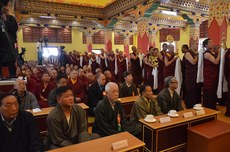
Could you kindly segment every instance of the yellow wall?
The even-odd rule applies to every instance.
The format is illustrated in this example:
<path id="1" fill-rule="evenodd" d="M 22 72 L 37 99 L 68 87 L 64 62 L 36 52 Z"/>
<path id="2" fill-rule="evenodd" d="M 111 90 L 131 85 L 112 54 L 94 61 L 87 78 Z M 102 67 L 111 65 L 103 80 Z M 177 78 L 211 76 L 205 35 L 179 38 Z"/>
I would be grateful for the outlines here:
<path id="1" fill-rule="evenodd" d="M 82 32 L 81 32 L 76 29 L 72 29 L 72 43 L 64 43 L 66 44 L 60 43 L 49 43 L 49 46 L 65 46 L 65 50 L 68 52 L 74 50 L 74 49 L 80 51 L 80 52 L 84 52 L 86 49 L 86 44 L 83 44 L 82 41 Z M 23 35 L 22 30 L 21 28 L 18 32 L 18 40 L 19 48 L 23 47 L 26 48 L 27 51 L 25 55 L 26 60 L 37 60 L 36 45 L 36 43 L 24 43 L 23 40 Z M 117 48 L 122 51 L 124 51 L 124 45 L 116 45 L 113 43 L 112 44 L 113 51 L 114 50 Z M 103 44 L 93 44 L 93 49 L 98 49 L 105 48 L 105 45 Z M 138 46 L 137 45 L 137 39 L 135 34 L 134 36 L 134 45 Z M 112 42 L 113 42 L 114 42 L 114 31 L 112 34 Z M 133 46 L 130 46 L 130 50 L 131 48 Z"/>
<path id="2" fill-rule="evenodd" d="M 181 29 L 180 32 L 180 41 L 177 41 L 176 43 L 176 47 L 179 53 L 179 55 L 182 59 L 183 53 L 182 55 L 181 49 L 182 45 L 187 44 L 189 47 L 189 42 L 190 30 L 190 26 L 188 26 L 184 29 Z"/>

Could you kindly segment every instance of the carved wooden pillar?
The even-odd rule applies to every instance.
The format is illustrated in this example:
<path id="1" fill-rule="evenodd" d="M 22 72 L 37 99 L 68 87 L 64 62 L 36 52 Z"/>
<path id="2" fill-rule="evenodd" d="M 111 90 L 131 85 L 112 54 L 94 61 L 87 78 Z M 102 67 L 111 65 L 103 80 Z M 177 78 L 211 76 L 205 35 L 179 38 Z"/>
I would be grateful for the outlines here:
<path id="1" fill-rule="evenodd" d="M 140 48 L 142 53 L 146 54 L 148 50 L 149 39 L 148 34 L 149 34 L 148 27 L 148 22 L 143 20 L 144 21 L 139 21 L 138 24 L 138 48 Z"/>
<path id="2" fill-rule="evenodd" d="M 86 34 L 86 44 L 87 50 L 88 52 L 92 52 L 92 35 L 93 34 L 90 33 Z"/>
<path id="3" fill-rule="evenodd" d="M 124 41 L 124 54 L 129 58 L 130 53 L 129 52 L 129 47 L 130 41 L 129 40 L 129 36 L 125 36 Z"/>
<path id="4" fill-rule="evenodd" d="M 105 31 L 105 51 L 109 51 L 112 50 L 112 31 Z"/>
<path id="5" fill-rule="evenodd" d="M 229 7 L 229 2 L 226 0 L 211 0 L 211 2 L 209 6 L 209 29 L 208 27 L 209 36 L 213 41 L 214 45 L 221 45 L 222 39 L 223 37 L 227 38 L 227 29 L 228 25 Z"/>

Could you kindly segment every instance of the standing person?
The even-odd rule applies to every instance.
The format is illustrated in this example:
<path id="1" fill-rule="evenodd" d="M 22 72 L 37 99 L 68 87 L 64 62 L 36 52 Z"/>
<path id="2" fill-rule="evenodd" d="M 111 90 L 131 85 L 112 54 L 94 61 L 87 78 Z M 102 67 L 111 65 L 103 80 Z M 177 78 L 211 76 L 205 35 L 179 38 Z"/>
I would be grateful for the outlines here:
<path id="1" fill-rule="evenodd" d="M 208 107 L 206 108 L 216 109 L 216 104 L 218 100 L 217 95 L 218 78 L 219 74 L 219 68 L 220 56 L 220 52 L 219 48 L 216 54 L 214 51 L 213 44 L 212 40 L 208 38 L 209 39 L 204 40 L 203 45 L 204 49 L 205 47 L 204 58 L 204 81 L 203 100 L 203 106 Z"/>
<path id="2" fill-rule="evenodd" d="M 0 95 L 0 146 L 0 151 L 3 152 L 43 152 L 44 150 L 44 146 L 41 138 L 40 137 L 37 125 L 35 119 L 32 114 L 26 111 L 20 111 L 19 109 L 19 105 L 16 97 L 9 93 L 4 94 Z"/>
<path id="3" fill-rule="evenodd" d="M 145 56 L 143 60 L 144 62 L 144 84 L 148 85 L 152 87 L 153 85 L 153 74 L 152 76 L 153 65 L 154 59 L 158 59 L 154 57 L 153 52 L 154 48 L 151 46 L 150 48 L 149 46 L 149 51 L 147 55 Z"/>
<path id="4" fill-rule="evenodd" d="M 141 84 L 142 78 L 142 68 L 140 64 L 141 60 L 140 62 L 141 59 L 139 57 L 139 53 L 136 47 L 134 46 L 132 46 L 132 51 L 134 52 L 130 54 L 131 60 L 130 58 L 131 64 L 131 71 L 133 75 L 133 81 L 137 87 L 138 86 Z"/>
<path id="5" fill-rule="evenodd" d="M 113 78 L 116 79 L 115 70 L 115 53 L 112 51 L 110 51 L 108 55 L 108 69 L 111 73 Z"/>
<path id="6" fill-rule="evenodd" d="M 104 49 L 101 49 L 101 54 L 99 54 L 99 58 L 100 62 L 99 61 L 99 66 L 103 73 L 105 71 L 107 67 L 106 68 L 107 64 L 106 66 L 107 59 Z"/>
<path id="7" fill-rule="evenodd" d="M 166 53 L 167 49 L 167 45 L 165 42 L 162 46 L 162 51 L 160 51 L 160 53 L 158 55 L 158 92 L 159 92 L 163 89 L 164 85 L 164 79 L 163 75 L 164 67 L 164 57 Z"/>
<path id="8" fill-rule="evenodd" d="M 227 79 L 228 83 L 228 95 L 227 102 L 226 111 L 225 115 L 229 117 L 230 117 L 230 50 L 229 48 L 225 55 L 225 63 L 224 70 L 225 78 Z"/>
<path id="9" fill-rule="evenodd" d="M 38 65 L 42 65 L 42 60 L 43 58 L 42 54 L 43 56 L 43 39 L 40 37 L 38 40 L 37 45 L 37 49 L 38 61 Z"/>
<path id="10" fill-rule="evenodd" d="M 165 65 L 164 66 L 163 77 L 165 78 L 169 76 L 174 76 L 175 74 L 175 68 L 176 62 L 175 62 L 178 57 L 179 56 L 175 56 L 174 51 L 174 45 L 170 44 L 168 46 L 168 51 L 169 52 L 165 53 L 164 60 Z"/>
<path id="11" fill-rule="evenodd" d="M 127 70 L 126 60 L 126 56 L 124 55 L 122 51 L 119 51 L 118 55 L 116 56 L 117 58 L 117 70 L 118 68 L 117 72 L 118 78 L 118 82 L 120 83 L 124 82 L 124 78 L 122 74 Z"/>
<path id="12" fill-rule="evenodd" d="M 0 2 L 0 14 L 3 14 L 1 15 L 0 16 L 0 25 L 2 25 L 0 28 L 0 77 L 2 77 L 2 66 L 4 66 L 8 67 L 10 77 L 16 77 L 16 65 L 17 55 L 18 53 L 16 49 L 15 50 L 15 45 L 17 42 L 17 37 L 16 32 L 17 34 L 18 26 L 16 20 L 12 15 L 9 15 L 9 11 L 8 4 L 9 0 L 5 0 Z"/>
<path id="13" fill-rule="evenodd" d="M 201 90 L 199 84 L 196 83 L 197 73 L 198 67 L 198 55 L 197 57 L 198 53 L 188 49 L 190 48 L 186 44 L 182 46 L 182 53 L 184 53 L 183 62 L 183 78 L 184 98 L 187 110 L 188 109 L 193 107 L 193 105 L 194 105 L 201 102 Z"/>

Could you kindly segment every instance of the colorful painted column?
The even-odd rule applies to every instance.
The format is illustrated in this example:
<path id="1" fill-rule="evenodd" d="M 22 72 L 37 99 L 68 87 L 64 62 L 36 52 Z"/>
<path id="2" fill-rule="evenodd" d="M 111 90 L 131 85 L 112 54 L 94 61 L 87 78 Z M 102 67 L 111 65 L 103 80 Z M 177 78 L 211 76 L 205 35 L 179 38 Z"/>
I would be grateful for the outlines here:
<path id="1" fill-rule="evenodd" d="M 93 34 L 89 33 L 87 34 L 86 35 L 86 47 L 88 48 L 86 48 L 88 52 L 92 52 L 92 35 Z"/>
<path id="2" fill-rule="evenodd" d="M 208 30 L 209 34 L 209 39 L 210 37 L 213 41 L 214 45 L 221 45 L 222 40 L 224 36 L 227 40 L 227 36 L 228 18 L 229 4 L 228 0 L 211 0 L 209 7 L 209 26 Z"/>
<path id="3" fill-rule="evenodd" d="M 149 36 L 148 26 L 149 26 L 147 21 L 143 20 L 144 21 L 140 21 L 139 20 L 137 29 L 138 31 L 138 48 L 140 48 L 141 52 L 145 54 L 148 52 L 149 39 L 148 34 Z"/>
<path id="4" fill-rule="evenodd" d="M 109 51 L 112 50 L 112 31 L 108 30 L 104 31 L 105 33 L 105 51 Z"/>
<path id="5" fill-rule="evenodd" d="M 129 50 L 129 45 L 130 41 L 129 40 L 129 36 L 125 36 L 124 41 L 124 54 L 129 58 L 130 55 Z"/>
<path id="6" fill-rule="evenodd" d="M 200 24 L 192 24 L 194 25 L 190 25 L 190 33 L 189 42 L 189 46 L 192 46 L 192 44 L 197 43 L 199 44 L 200 30 Z M 196 49 L 197 51 L 198 49 L 198 44 Z"/>

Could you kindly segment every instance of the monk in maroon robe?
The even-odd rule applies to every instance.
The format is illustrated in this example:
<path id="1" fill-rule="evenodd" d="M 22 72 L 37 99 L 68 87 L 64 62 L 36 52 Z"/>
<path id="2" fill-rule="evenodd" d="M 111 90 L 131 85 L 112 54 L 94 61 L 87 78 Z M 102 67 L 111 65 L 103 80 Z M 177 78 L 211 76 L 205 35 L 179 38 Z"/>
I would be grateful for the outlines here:
<path id="1" fill-rule="evenodd" d="M 88 52 L 85 52 L 83 56 L 81 57 L 83 57 L 82 62 L 82 68 L 84 65 L 88 66 L 89 65 L 89 61 L 90 57 L 89 58 Z"/>
<path id="2" fill-rule="evenodd" d="M 75 59 L 76 65 L 80 68 L 81 67 L 80 62 L 81 55 L 80 54 L 77 50 L 76 52 L 74 52 Z"/>
<path id="3" fill-rule="evenodd" d="M 165 43 L 164 42 L 163 47 L 162 51 L 158 54 L 158 91 L 159 93 L 162 89 L 163 91 L 164 85 L 164 78 L 163 74 L 164 66 L 164 57 L 167 50 L 167 44 Z"/>
<path id="4" fill-rule="evenodd" d="M 71 89 L 75 97 L 77 102 L 85 102 L 86 96 L 86 94 L 83 82 L 82 81 L 78 79 L 78 72 L 76 70 L 72 70 L 70 74 L 70 78 L 68 80 L 67 87 L 68 85 Z"/>
<path id="5" fill-rule="evenodd" d="M 108 56 L 108 69 L 111 73 L 113 78 L 115 79 L 116 78 L 115 71 L 115 55 L 113 51 L 110 51 L 109 55 Z"/>
<path id="6" fill-rule="evenodd" d="M 70 51 L 68 57 L 69 55 L 69 59 L 68 63 L 71 64 L 76 65 L 75 59 L 75 55 L 71 52 Z"/>
<path id="7" fill-rule="evenodd" d="M 136 47 L 134 45 L 132 48 L 133 53 L 130 54 L 131 70 L 133 77 L 133 81 L 137 87 L 138 86 L 141 84 L 142 78 L 142 68 L 140 64 L 139 52 L 138 51 Z"/>
<path id="8" fill-rule="evenodd" d="M 96 56 L 95 53 L 92 53 L 91 58 L 90 56 L 91 64 L 91 72 L 94 74 L 96 74 L 96 69 L 100 67 L 99 66 L 96 60 Z"/>
<path id="9" fill-rule="evenodd" d="M 41 108 L 49 107 L 48 106 L 48 96 L 51 90 L 52 90 L 56 87 L 50 82 L 50 77 L 48 73 L 46 72 L 45 71 L 42 75 L 42 82 L 37 85 L 36 92 L 36 96 L 39 104 Z"/>
<path id="10" fill-rule="evenodd" d="M 225 115 L 230 117 L 230 50 L 229 48 L 225 55 L 225 63 L 224 70 L 225 78 L 227 79 L 228 83 L 228 90 L 227 97 L 228 95 L 227 100 L 226 107 L 226 111 Z"/>
<path id="11" fill-rule="evenodd" d="M 187 110 L 188 109 L 193 108 L 194 105 L 201 102 L 201 90 L 199 84 L 196 83 L 197 74 L 198 66 L 197 68 L 198 60 L 198 54 L 192 50 L 189 50 L 189 49 L 188 45 L 183 45 L 182 48 L 182 53 L 184 53 L 183 62 L 183 76 L 184 74 L 183 80 L 184 98 Z"/>
<path id="12" fill-rule="evenodd" d="M 175 62 L 178 57 L 179 56 L 175 56 L 174 51 L 174 46 L 171 44 L 169 44 L 168 47 L 168 51 L 166 54 L 165 52 L 164 61 L 165 64 L 163 73 L 164 77 L 165 78 L 169 76 L 174 76 L 175 72 L 175 66 L 176 62 Z"/>
<path id="13" fill-rule="evenodd" d="M 101 54 L 99 54 L 100 61 L 100 65 L 99 65 L 101 70 L 102 70 L 103 73 L 106 69 L 105 59 L 106 60 L 107 60 L 105 54 L 104 49 L 101 49 Z"/>
<path id="14" fill-rule="evenodd" d="M 126 58 L 125 54 L 124 56 L 122 51 L 120 51 L 117 56 L 117 69 L 118 67 L 117 72 L 118 82 L 121 83 L 122 83 L 124 82 L 124 78 L 122 74 L 127 70 L 126 59 L 124 58 Z"/>
<path id="15" fill-rule="evenodd" d="M 218 100 L 217 97 L 217 90 L 218 84 L 219 70 L 220 54 L 220 50 L 216 53 L 213 48 L 213 44 L 211 39 L 205 39 L 203 43 L 204 48 L 206 48 L 206 50 L 204 53 L 204 71 L 203 73 L 204 77 L 204 81 L 203 100 L 203 106 L 208 107 L 206 108 L 216 109 L 216 104 Z"/>
<path id="16" fill-rule="evenodd" d="M 36 94 L 36 91 L 37 81 L 35 81 L 35 80 L 31 78 L 32 73 L 30 69 L 27 69 L 26 72 L 26 77 L 27 81 L 26 86 L 27 91 L 29 91 L 33 93 L 34 94 Z"/>
<path id="17" fill-rule="evenodd" d="M 152 62 L 153 56 L 153 52 L 154 48 L 152 47 L 150 47 L 149 50 L 148 54 L 144 57 L 143 62 L 144 60 L 144 67 L 143 65 L 144 71 L 144 84 L 151 86 L 152 89 L 153 85 L 153 77 L 152 73 L 153 67 Z"/>

